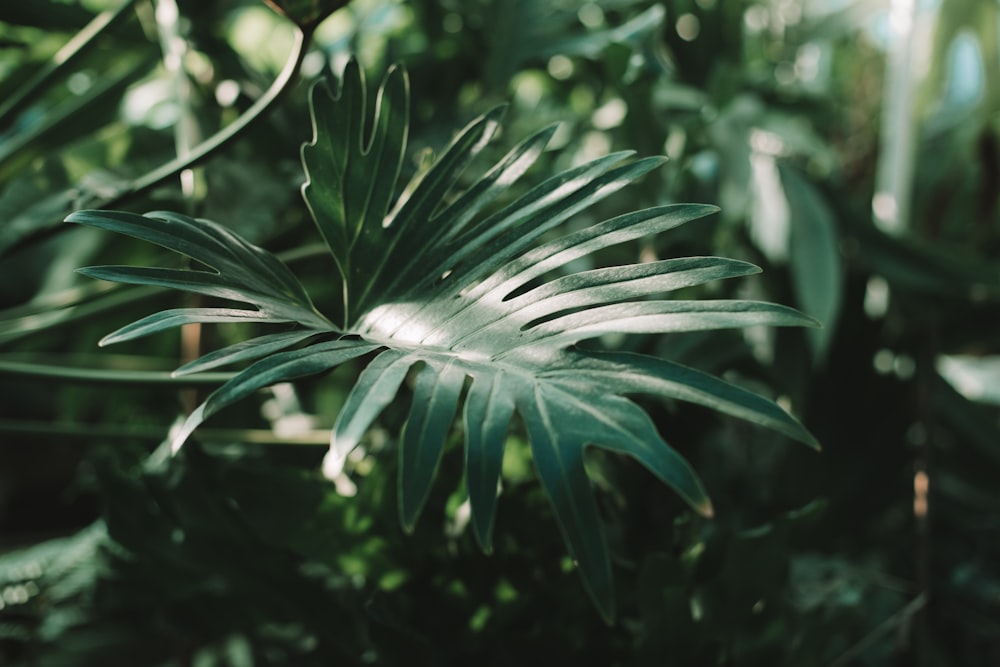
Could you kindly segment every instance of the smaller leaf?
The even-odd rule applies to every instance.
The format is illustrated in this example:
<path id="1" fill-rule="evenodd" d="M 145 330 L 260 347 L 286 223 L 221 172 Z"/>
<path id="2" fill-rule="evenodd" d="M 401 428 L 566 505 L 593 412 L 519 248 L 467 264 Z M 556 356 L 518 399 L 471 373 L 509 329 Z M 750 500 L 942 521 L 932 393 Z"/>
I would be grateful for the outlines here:
<path id="1" fill-rule="evenodd" d="M 243 341 L 220 349 L 207 354 L 174 370 L 172 374 L 175 377 L 196 373 L 236 363 L 255 360 L 283 350 L 316 336 L 323 335 L 312 331 L 292 331 L 261 336 Z"/>
<path id="2" fill-rule="evenodd" d="M 146 336 L 173 328 L 193 323 L 254 322 L 291 322 L 291 319 L 279 320 L 255 310 L 241 310 L 226 308 L 182 308 L 162 311 L 140 319 L 109 334 L 99 341 L 100 347 Z"/>
<path id="3" fill-rule="evenodd" d="M 411 531 L 428 496 L 446 439 L 450 433 L 463 387 L 465 372 L 456 364 L 450 361 L 439 367 L 434 363 L 426 363 L 417 376 L 410 413 L 403 431 L 400 449 L 399 488 L 399 505 L 401 521 L 405 530 Z"/>
<path id="4" fill-rule="evenodd" d="M 553 362 L 551 370 L 546 371 L 541 377 L 551 377 L 563 382 L 573 382 L 584 376 L 598 381 L 608 392 L 657 395 L 697 404 L 774 430 L 816 449 L 820 448 L 819 443 L 798 421 L 773 401 L 701 371 L 659 358 L 629 353 L 582 351 L 564 362 Z"/>
<path id="5" fill-rule="evenodd" d="M 77 269 L 78 273 L 96 279 L 127 284 L 155 286 L 173 289 L 236 301 L 255 303 L 256 299 L 250 301 L 250 293 L 234 285 L 234 281 L 213 272 L 147 267 L 117 266 L 91 266 Z"/>
<path id="6" fill-rule="evenodd" d="M 466 399 L 464 414 L 466 472 L 471 512 L 471 521 L 476 539 L 485 552 L 492 553 L 492 536 L 506 437 L 515 408 L 511 389 L 502 371 L 498 370 L 492 373 L 480 372 L 475 374 Z"/>
<path id="7" fill-rule="evenodd" d="M 324 83 L 317 84 L 311 89 L 310 102 L 314 132 L 313 140 L 302 147 L 302 158 L 307 176 L 302 192 L 308 207 L 344 278 L 349 322 L 351 310 L 363 308 L 361 300 L 356 304 L 351 301 L 368 290 L 378 276 L 377 265 L 385 260 L 387 231 L 384 225 L 407 146 L 409 94 L 408 82 L 405 72 L 398 68 L 391 68 L 379 88 L 370 135 L 364 132 L 368 117 L 366 106 L 367 95 L 363 72 L 356 61 L 351 60 L 346 67 L 336 96 Z"/>
<path id="8" fill-rule="evenodd" d="M 383 410 L 395 397 L 410 367 L 420 359 L 403 352 L 389 349 L 382 352 L 371 361 L 361 374 L 348 396 L 338 416 L 331 435 L 330 449 L 323 461 L 324 474 L 331 478 L 339 474 L 348 454 L 357 446 L 367 429 Z"/>
<path id="9" fill-rule="evenodd" d="M 571 390 L 554 385 L 548 390 L 561 405 L 564 420 L 575 418 L 573 427 L 563 420 L 559 426 L 565 430 L 577 429 L 583 443 L 596 445 L 631 456 L 677 493 L 692 509 L 705 516 L 713 516 L 712 504 L 704 487 L 689 464 L 659 436 L 651 419 L 639 406 L 626 398 L 593 391 L 583 393 L 576 386 Z"/>
<path id="10" fill-rule="evenodd" d="M 302 349 L 273 354 L 253 364 L 213 392 L 188 418 L 172 442 L 172 451 L 176 452 L 199 425 L 218 411 L 246 397 L 260 389 L 281 382 L 325 372 L 345 362 L 375 350 L 378 346 L 353 339 L 320 342 Z"/>
<path id="11" fill-rule="evenodd" d="M 118 211 L 80 211 L 67 217 L 67 221 L 104 229 L 156 244 L 190 258 L 208 267 L 211 271 L 161 268 L 106 266 L 78 269 L 84 275 L 118 282 L 165 287 L 213 296 L 258 306 L 263 321 L 285 322 L 295 321 L 312 328 L 329 329 L 332 325 L 316 309 L 302 285 L 286 266 L 270 253 L 250 243 L 218 224 L 167 212 L 154 212 L 144 216 Z"/>
<path id="12" fill-rule="evenodd" d="M 525 325 L 523 338 L 510 354 L 516 355 L 523 347 L 542 345 L 549 348 L 565 347 L 580 341 L 614 333 L 675 333 L 761 325 L 766 326 L 819 326 L 815 320 L 791 308 L 767 302 L 723 300 L 701 301 L 646 301 L 598 306 L 585 311 L 572 313 L 544 321 Z"/>
<path id="13" fill-rule="evenodd" d="M 821 364 L 825 359 L 835 331 L 841 306 L 844 280 L 836 223 L 830 208 L 813 185 L 793 169 L 783 166 L 779 170 L 791 216 L 790 265 L 797 302 L 800 308 L 816 316 L 825 326 L 808 332 L 814 359 Z"/>
<path id="14" fill-rule="evenodd" d="M 561 420 L 557 423 L 553 420 L 552 409 L 540 386 L 519 388 L 517 408 L 527 428 L 536 471 L 551 502 L 561 531 L 570 553 L 577 565 L 586 590 L 604 619 L 610 623 L 614 615 L 614 595 L 610 558 L 598 509 L 585 469 L 583 455 L 584 444 L 574 432 L 564 430 L 573 425 Z M 556 415 L 561 411 L 556 407 Z"/>

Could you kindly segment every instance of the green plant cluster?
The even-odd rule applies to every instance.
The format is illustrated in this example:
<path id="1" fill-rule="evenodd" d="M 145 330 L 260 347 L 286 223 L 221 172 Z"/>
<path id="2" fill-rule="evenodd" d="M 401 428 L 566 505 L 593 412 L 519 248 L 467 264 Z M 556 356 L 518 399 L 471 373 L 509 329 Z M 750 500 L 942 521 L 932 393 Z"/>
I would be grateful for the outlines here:
<path id="1" fill-rule="evenodd" d="M 1000 535 L 996 529 L 1000 378 L 995 336 L 1000 294 L 996 61 L 998 11 L 951 0 L 919 19 L 935 36 L 905 119 L 890 84 L 894 40 L 868 2 L 833 7 L 773 1 L 362 0 L 325 2 L 44 1 L 0 8 L 0 573 L 0 665 L 538 664 L 567 659 L 607 665 L 994 665 L 1000 657 Z M 893 159 L 908 169 L 904 226 L 885 227 L 884 174 Z"/>

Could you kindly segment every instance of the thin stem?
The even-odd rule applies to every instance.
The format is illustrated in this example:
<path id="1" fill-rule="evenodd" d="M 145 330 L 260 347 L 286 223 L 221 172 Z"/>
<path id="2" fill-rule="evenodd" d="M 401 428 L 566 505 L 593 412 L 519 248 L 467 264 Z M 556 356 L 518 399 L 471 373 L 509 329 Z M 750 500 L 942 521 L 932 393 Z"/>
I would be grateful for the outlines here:
<path id="1" fill-rule="evenodd" d="M 215 386 L 223 384 L 234 377 L 237 373 L 203 373 L 189 376 L 173 377 L 169 371 L 134 371 L 93 368 L 77 368 L 58 365 L 26 362 L 7 359 L 0 357 L 0 374 L 43 380 L 56 380 L 84 384 L 101 384 L 153 386 L 167 386 L 173 388 L 180 386 Z"/>
<path id="2" fill-rule="evenodd" d="M 10 434 L 26 437 L 58 437 L 62 439 L 81 439 L 85 440 L 102 439 L 120 440 L 137 439 L 159 442 L 163 440 L 164 434 L 169 430 L 167 426 L 141 427 L 126 427 L 115 425 L 105 427 L 88 424 L 7 420 L 0 420 L 0 433 Z M 273 431 L 266 429 L 198 429 L 198 440 L 212 442 L 238 442 L 250 444 L 316 446 L 329 446 L 329 430 L 310 430 L 294 436 L 278 435 Z"/>
<path id="3" fill-rule="evenodd" d="M 192 100 L 192 86 L 183 64 L 188 51 L 188 43 L 181 34 L 180 23 L 180 11 L 176 0 L 155 0 L 155 17 L 162 53 L 163 66 L 168 75 L 173 98 L 180 108 L 180 117 L 174 125 L 175 150 L 177 159 L 186 159 L 201 138 Z M 180 364 L 186 364 L 201 356 L 202 340 L 202 324 L 195 322 L 182 326 L 180 332 Z M 203 167 L 195 169 L 185 169 L 180 172 L 180 183 L 182 195 L 187 205 L 187 214 L 194 216 L 199 190 L 202 194 L 205 189 L 197 187 L 199 182 L 203 182 Z M 192 413 L 200 401 L 198 388 L 188 387 L 180 390 L 180 400 L 186 414 Z M 198 295 L 187 295 L 188 305 L 193 308 L 202 305 L 203 299 Z"/>

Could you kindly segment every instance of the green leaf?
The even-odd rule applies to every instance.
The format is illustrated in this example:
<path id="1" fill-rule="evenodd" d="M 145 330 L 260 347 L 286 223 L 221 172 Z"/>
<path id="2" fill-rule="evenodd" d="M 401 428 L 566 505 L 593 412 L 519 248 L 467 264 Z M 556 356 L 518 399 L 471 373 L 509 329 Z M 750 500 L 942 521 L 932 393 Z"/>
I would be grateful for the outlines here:
<path id="1" fill-rule="evenodd" d="M 302 285 L 286 266 L 270 253 L 244 240 L 221 225 L 168 212 L 155 212 L 142 216 L 126 212 L 80 211 L 67 216 L 68 221 L 112 231 L 156 244 L 185 256 L 208 267 L 211 271 L 140 267 L 102 266 L 79 269 L 81 273 L 96 278 L 131 284 L 167 287 L 250 304 L 257 307 L 256 318 L 249 318 L 245 310 L 233 315 L 238 319 L 251 319 L 268 322 L 297 322 L 309 328 L 330 329 L 331 325 L 316 309 Z M 140 328 L 130 331 L 127 338 L 116 337 L 115 342 L 161 331 L 163 326 L 156 328 Z M 112 336 L 123 334 L 123 329 Z"/>
<path id="2" fill-rule="evenodd" d="M 172 441 L 172 450 L 176 452 L 199 425 L 217 412 L 265 387 L 295 379 L 324 372 L 336 367 L 345 362 L 363 355 L 378 347 L 357 340 L 349 339 L 318 343 L 303 349 L 273 354 L 253 364 L 211 394 L 187 419 L 179 432 Z"/>
<path id="3" fill-rule="evenodd" d="M 162 311 L 146 317 L 123 327 L 102 338 L 99 342 L 100 347 L 146 336 L 183 325 L 197 323 L 254 322 L 286 322 L 291 320 L 278 320 L 254 310 L 240 310 L 229 308 L 182 308 Z"/>
<path id="4" fill-rule="evenodd" d="M 330 449 L 324 460 L 324 472 L 329 478 L 339 474 L 348 455 L 360 442 L 366 431 L 386 406 L 393 401 L 409 369 L 418 359 L 400 351 L 386 350 L 378 355 L 363 371 L 347 398 L 334 426 Z"/>
<path id="5" fill-rule="evenodd" d="M 302 158 L 308 180 L 303 187 L 303 195 L 319 229 L 337 262 L 349 293 L 363 292 L 365 284 L 374 280 L 373 271 L 362 261 L 379 255 L 386 242 L 385 220 L 402 163 L 407 141 L 409 95 L 407 78 L 401 69 L 391 68 L 382 84 L 375 106 L 375 119 L 370 133 L 365 132 L 367 119 L 366 92 L 363 71 L 353 59 L 344 72 L 339 91 L 335 96 L 322 81 L 312 88 L 310 98 L 314 136 L 313 141 L 302 148 Z"/>
<path id="6" fill-rule="evenodd" d="M 466 443 L 466 473 L 471 512 L 471 521 L 477 541 L 486 552 L 492 552 L 492 533 L 506 437 L 515 408 L 513 398 L 514 392 L 501 369 L 492 373 L 485 371 L 477 374 L 473 380 L 466 398 L 463 420 Z"/>
<path id="7" fill-rule="evenodd" d="M 553 404 L 540 386 L 519 382 L 517 408 L 528 430 L 536 471 L 551 502 L 564 538 L 575 562 L 579 567 L 587 590 L 602 615 L 609 620 L 613 616 L 614 602 L 611 566 L 597 505 L 585 471 L 583 453 L 584 443 L 580 433 L 571 431 L 565 418 L 567 414 L 558 403 Z"/>
<path id="8" fill-rule="evenodd" d="M 617 393 L 655 395 L 693 403 L 772 429 L 818 450 L 820 444 L 798 421 L 775 403 L 759 395 L 703 372 L 666 360 L 639 354 L 589 351 L 575 355 L 560 364 L 554 364 L 543 375 L 564 382 L 572 382 L 582 377 L 591 383 L 596 382 Z"/>
<path id="9" fill-rule="evenodd" d="M 286 349 L 314 337 L 321 335 L 309 330 L 305 331 L 296 330 L 291 332 L 266 335 L 240 342 L 206 354 L 199 358 L 176 369 L 173 373 L 174 377 L 202 372 L 215 368 L 245 361 L 252 361 Z"/>
<path id="10" fill-rule="evenodd" d="M 400 513 L 404 527 L 411 532 L 427 498 L 437 466 L 458 407 L 459 399 L 464 386 L 465 372 L 455 363 L 449 361 L 440 366 L 428 362 L 422 369 L 416 379 L 415 395 L 425 400 L 413 400 L 400 445 L 399 492 Z"/>
<path id="11" fill-rule="evenodd" d="M 836 223 L 828 206 L 814 186 L 796 171 L 782 164 L 779 171 L 791 214 L 790 265 L 797 304 L 825 324 L 811 331 L 809 338 L 815 361 L 823 363 L 835 332 L 843 295 L 843 269 L 840 254 Z"/>
<path id="12" fill-rule="evenodd" d="M 337 96 L 322 84 L 312 92 L 313 140 L 302 149 L 308 179 L 303 195 L 341 272 L 347 316 L 341 329 L 316 313 L 304 290 L 279 261 L 215 224 L 174 215 L 91 212 L 71 219 L 152 241 L 208 266 L 212 271 L 107 267 L 86 270 L 97 277 L 184 289 L 254 306 L 259 310 L 190 309 L 155 315 L 112 335 L 116 340 L 136 336 L 179 322 L 226 316 L 299 324 L 295 329 L 252 339 L 210 354 L 177 372 L 190 373 L 248 360 L 255 362 L 209 396 L 188 420 L 174 444 L 178 448 L 204 419 L 260 388 L 329 369 L 373 352 L 337 415 L 323 469 L 329 478 L 341 474 L 347 457 L 414 373 L 408 417 L 400 435 L 399 508 L 403 528 L 412 530 L 427 499 L 441 455 L 461 407 L 473 532 L 483 549 L 490 550 L 504 447 L 516 412 L 528 433 L 536 470 L 589 595 L 606 620 L 614 614 L 611 561 L 584 461 L 586 447 L 598 447 L 633 457 L 699 513 L 711 516 L 712 504 L 692 467 L 660 436 L 651 418 L 627 395 L 650 394 L 696 403 L 771 429 L 814 447 L 817 442 L 796 420 L 771 401 L 698 371 L 648 356 L 579 350 L 574 344 L 608 334 L 685 332 L 748 326 L 816 326 L 813 319 L 782 305 L 742 300 L 674 300 L 669 292 L 759 271 L 753 264 L 716 257 L 691 257 L 573 272 L 570 263 L 605 249 L 677 227 L 718 210 L 710 205 L 676 204 L 628 213 L 566 233 L 559 225 L 663 163 L 661 158 L 630 159 L 629 152 L 610 155 L 553 175 L 520 196 L 495 205 L 541 154 L 553 131 L 546 129 L 522 142 L 476 179 L 461 176 L 495 131 L 502 111 L 497 108 L 470 123 L 432 165 L 401 187 L 397 180 L 406 145 L 408 92 L 404 73 L 392 69 L 383 83 L 372 120 L 366 112 L 366 90 L 359 66 L 349 64 Z"/>

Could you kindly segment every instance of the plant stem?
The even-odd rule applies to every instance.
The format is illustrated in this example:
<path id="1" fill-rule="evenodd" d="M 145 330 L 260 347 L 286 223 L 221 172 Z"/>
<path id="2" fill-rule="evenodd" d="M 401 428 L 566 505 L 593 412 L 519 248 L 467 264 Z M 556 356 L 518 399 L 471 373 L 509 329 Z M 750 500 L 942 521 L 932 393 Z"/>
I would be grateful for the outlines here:
<path id="1" fill-rule="evenodd" d="M 112 439 L 116 440 L 135 439 L 159 442 L 170 429 L 166 426 L 142 427 L 100 426 L 88 424 L 7 420 L 0 420 L 0 433 L 31 437 L 41 437 L 52 436 L 62 439 Z M 329 446 L 329 430 L 311 430 L 295 436 L 279 436 L 269 429 L 198 429 L 198 440 L 213 442 L 239 442 L 251 444 L 309 446 Z"/>
<path id="2" fill-rule="evenodd" d="M 192 99 L 192 86 L 183 64 L 188 51 L 188 43 L 182 34 L 180 23 L 180 11 L 176 0 L 155 0 L 155 17 L 162 53 L 162 64 L 169 77 L 173 98 L 180 109 L 180 115 L 174 126 L 175 150 L 177 159 L 187 159 L 198 142 L 202 141 Z M 204 184 L 203 167 L 183 169 L 180 173 L 181 192 L 186 204 L 188 215 L 195 217 L 199 194 L 204 194 L 204 188 L 197 185 Z M 179 358 L 180 364 L 185 364 L 201 357 L 202 339 L 202 323 L 190 323 L 181 327 Z M 186 414 L 192 413 L 200 401 L 198 389 L 194 387 L 187 387 L 180 390 L 180 401 Z M 187 295 L 186 306 L 195 307 L 202 305 L 201 295 Z"/>
<path id="3" fill-rule="evenodd" d="M 916 83 L 913 64 L 918 42 L 915 27 L 919 11 L 916 0 L 892 0 L 889 19 L 891 31 L 884 95 L 885 102 L 882 116 L 880 156 L 877 167 L 876 190 L 872 202 L 873 219 L 878 227 L 892 235 L 902 235 L 910 226 L 910 200 L 912 195 L 916 130 L 914 102 Z"/>
<path id="4" fill-rule="evenodd" d="M 102 384 L 179 387 L 186 386 L 221 385 L 236 375 L 236 373 L 203 373 L 189 376 L 173 377 L 169 371 L 146 371 L 118 370 L 95 368 L 76 368 L 59 365 L 35 363 L 0 358 L 0 374 L 24 377 L 43 380 L 55 380 L 85 384 Z"/>
<path id="5" fill-rule="evenodd" d="M 284 67 L 269 89 L 233 122 L 193 148 L 186 155 L 180 156 L 136 179 L 109 197 L 94 196 L 78 203 L 74 208 L 109 209 L 119 207 L 130 199 L 147 192 L 194 166 L 203 162 L 241 134 L 252 124 L 270 110 L 280 98 L 292 88 L 310 44 L 313 32 L 311 28 L 296 30 L 293 48 Z M 68 225 L 56 224 L 38 229 L 19 238 L 4 249 L 0 250 L 0 254 L 8 254 L 30 243 L 38 242 L 67 229 Z"/>

